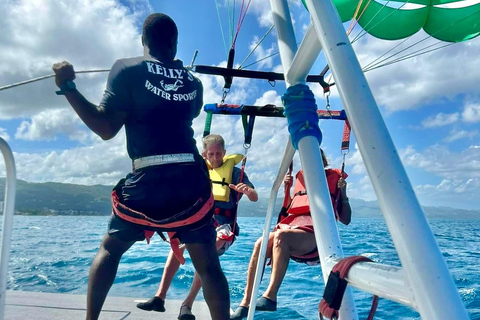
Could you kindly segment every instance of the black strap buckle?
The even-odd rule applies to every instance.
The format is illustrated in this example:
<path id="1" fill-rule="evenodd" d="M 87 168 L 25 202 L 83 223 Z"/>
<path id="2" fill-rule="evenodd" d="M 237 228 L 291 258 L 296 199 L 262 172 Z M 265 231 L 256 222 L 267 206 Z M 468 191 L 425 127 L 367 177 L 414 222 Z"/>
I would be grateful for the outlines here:
<path id="1" fill-rule="evenodd" d="M 332 309 L 339 310 L 341 305 L 341 304 L 348 282 L 344 279 L 340 277 L 340 273 L 338 272 L 331 272 L 328 279 L 325 289 L 324 293 L 323 298 Z"/>

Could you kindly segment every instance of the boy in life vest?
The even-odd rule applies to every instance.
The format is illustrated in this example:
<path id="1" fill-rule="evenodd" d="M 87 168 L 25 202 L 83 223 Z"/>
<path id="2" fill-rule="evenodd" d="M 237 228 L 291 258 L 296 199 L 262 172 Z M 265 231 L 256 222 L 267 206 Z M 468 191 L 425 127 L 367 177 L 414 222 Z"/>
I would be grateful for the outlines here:
<path id="1" fill-rule="evenodd" d="M 284 218 L 274 227 L 274 231 L 270 233 L 266 257 L 271 259 L 272 269 L 269 283 L 267 289 L 257 301 L 256 310 L 267 311 L 276 311 L 277 305 L 277 294 L 286 272 L 290 259 L 310 265 L 320 263 L 313 228 L 313 222 L 309 211 L 309 207 L 302 170 L 296 174 L 297 180 L 295 184 L 294 195 L 287 209 L 288 215 Z M 338 219 L 345 224 L 350 224 L 351 210 L 346 193 L 345 173 L 341 177 L 341 171 L 337 169 L 325 169 L 327 181 L 333 204 L 337 203 L 335 211 Z M 249 264 L 246 287 L 243 298 L 235 312 L 230 316 L 230 320 L 239 320 L 247 317 L 249 306 L 261 244 L 261 237 L 256 242 Z M 324 167 L 328 167 L 328 162 L 322 149 L 321 151 Z M 285 184 L 289 183 L 293 177 L 286 175 Z"/>
<path id="2" fill-rule="evenodd" d="M 196 147 L 192 122 L 200 113 L 203 103 L 203 85 L 183 65 L 182 61 L 175 59 L 179 32 L 175 23 L 167 14 L 153 13 L 146 18 L 143 25 L 142 42 L 144 52 L 142 56 L 117 60 L 111 68 L 102 102 L 98 105 L 91 103 L 77 90 L 74 82 L 75 72 L 72 65 L 64 61 L 53 65 L 56 83 L 60 89 L 57 94 L 64 95 L 77 114 L 89 128 L 104 140 L 112 139 L 125 125 L 128 156 L 132 159 L 132 171 L 116 185 L 112 193 L 113 212 L 108 229 L 90 269 L 87 297 L 87 320 L 97 320 L 108 292 L 114 281 L 121 256 L 137 241 L 143 241 L 150 232 L 168 232 L 174 249 L 176 243 L 184 243 L 204 283 L 205 298 L 213 320 L 226 320 L 229 316 L 229 297 L 228 284 L 221 268 L 215 246 L 215 230 L 211 222 L 213 214 L 213 199 L 206 165 Z M 175 99 L 175 95 L 189 96 L 186 100 Z"/>
<path id="3" fill-rule="evenodd" d="M 237 207 L 239 199 L 244 193 L 252 203 L 258 201 L 258 196 L 253 185 L 249 180 L 245 172 L 241 178 L 241 170 L 234 166 L 242 160 L 242 155 L 226 155 L 225 144 L 224 139 L 219 135 L 212 134 L 207 136 L 203 140 L 203 150 L 202 154 L 206 161 L 209 168 L 209 172 L 215 201 L 214 206 L 215 213 L 214 217 L 217 235 L 216 246 L 218 256 L 222 255 L 231 246 L 239 232 L 239 228 L 236 222 Z M 170 251 L 159 288 L 155 296 L 146 302 L 137 304 L 138 308 L 149 311 L 154 311 L 165 312 L 164 304 L 167 292 L 175 274 L 179 270 L 180 263 Z M 183 320 L 192 320 L 196 318 L 191 311 L 195 299 L 202 285 L 201 280 L 196 272 L 188 295 L 182 304 L 178 319 Z"/>

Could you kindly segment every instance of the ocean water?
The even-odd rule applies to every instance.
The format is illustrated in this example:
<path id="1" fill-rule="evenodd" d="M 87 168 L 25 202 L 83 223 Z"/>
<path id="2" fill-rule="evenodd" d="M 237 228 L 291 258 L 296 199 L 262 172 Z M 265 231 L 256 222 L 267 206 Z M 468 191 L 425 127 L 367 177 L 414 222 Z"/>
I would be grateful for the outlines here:
<path id="1" fill-rule="evenodd" d="M 55 216 L 37 217 L 15 216 L 11 255 L 7 287 L 12 290 L 82 294 L 86 293 L 89 267 L 107 227 L 108 217 L 79 217 Z M 480 319 L 480 233 L 480 221 L 434 220 L 430 223 L 471 319 Z M 156 236 L 148 246 L 145 242 L 136 243 L 122 258 L 116 280 L 109 294 L 113 296 L 140 297 L 149 298 L 155 293 L 161 277 L 169 246 Z M 309 266 L 291 261 L 284 281 L 280 289 L 278 299 L 278 311 L 258 313 L 260 319 L 317 319 L 317 307 L 323 291 L 323 282 L 319 266 Z M 366 254 L 376 262 L 400 266 L 399 261 L 384 221 L 380 219 L 356 219 L 348 226 L 339 225 L 345 255 Z M 232 306 L 235 310 L 242 297 L 248 262 L 254 242 L 261 234 L 264 218 L 240 218 L 241 234 L 237 241 L 220 260 L 229 282 Z M 420 319 L 418 313 L 411 309 L 394 302 L 381 299 L 374 319 Z M 191 262 L 187 257 L 187 263 L 179 270 L 166 299 L 183 299 L 186 295 L 194 272 Z M 361 320 L 366 318 L 371 302 L 371 295 L 354 289 L 354 295 Z M 264 280 L 268 279 L 271 268 L 267 268 Z M 266 280 L 261 285 L 261 293 L 265 288 Z M 197 299 L 203 299 L 201 293 Z"/>

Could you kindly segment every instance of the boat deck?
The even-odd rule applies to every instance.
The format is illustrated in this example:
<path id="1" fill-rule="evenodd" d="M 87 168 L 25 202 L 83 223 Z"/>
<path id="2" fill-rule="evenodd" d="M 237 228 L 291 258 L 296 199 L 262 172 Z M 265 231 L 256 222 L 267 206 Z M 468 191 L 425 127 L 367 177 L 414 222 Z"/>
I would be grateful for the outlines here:
<path id="1" fill-rule="evenodd" d="M 6 294 L 5 319 L 12 320 L 23 320 L 27 319 L 44 320 L 84 320 L 86 313 L 86 295 L 62 294 L 16 291 L 9 290 Z M 147 300 L 144 298 L 140 299 L 121 297 L 112 297 L 108 296 L 99 320 L 150 320 L 153 318 L 169 320 L 177 319 L 182 300 L 166 300 L 165 306 L 167 311 L 163 313 L 153 312 L 149 312 L 141 310 L 136 307 L 136 303 Z M 205 302 L 201 301 L 196 301 L 192 311 L 198 320 L 205 320 L 210 319 L 208 308 Z"/>

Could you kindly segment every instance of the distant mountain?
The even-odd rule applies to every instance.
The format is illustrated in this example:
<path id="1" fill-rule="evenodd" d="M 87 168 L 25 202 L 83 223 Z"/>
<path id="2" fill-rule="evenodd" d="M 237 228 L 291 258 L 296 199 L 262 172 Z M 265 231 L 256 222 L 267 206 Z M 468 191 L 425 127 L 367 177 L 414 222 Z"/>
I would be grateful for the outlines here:
<path id="1" fill-rule="evenodd" d="M 21 180 L 17 180 L 17 187 L 15 208 L 16 214 L 33 215 L 107 215 L 111 214 L 110 194 L 113 187 L 100 185 L 89 186 L 72 184 L 50 182 L 44 183 L 34 183 Z M 0 179 L 0 198 L 3 202 L 5 187 L 5 179 Z"/>
<path id="2" fill-rule="evenodd" d="M 96 185 L 92 186 L 49 182 L 45 183 L 34 183 L 18 180 L 17 184 L 16 207 L 16 214 L 31 215 L 109 215 L 111 211 L 110 194 L 113 186 Z M 480 219 L 480 210 L 467 210 L 444 207 L 422 207 L 428 219 Z M 382 214 L 376 201 L 367 201 L 350 198 L 353 219 L 362 218 L 381 218 Z M 246 199 L 242 199 L 239 205 L 239 215 L 247 217 L 265 216 L 268 205 L 268 198 L 263 198 L 254 204 Z M 0 202 L 4 199 L 5 178 L 0 180 Z M 279 198 L 276 202 L 275 215 L 280 211 L 283 199 Z"/>
<path id="3" fill-rule="evenodd" d="M 445 207 L 430 207 L 422 206 L 423 209 L 428 219 L 480 219 L 480 210 L 468 210 Z M 382 218 L 383 216 L 378 204 L 377 201 L 366 201 L 359 199 L 354 199 L 350 198 L 350 202 L 352 209 L 352 219 L 363 218 Z M 245 199 L 240 202 L 239 208 L 240 216 L 265 216 L 267 211 L 268 203 L 268 199 L 259 199 L 259 202 L 253 203 Z M 276 208 L 273 212 L 277 213 L 280 211 L 283 200 L 283 197 L 276 200 Z"/>

